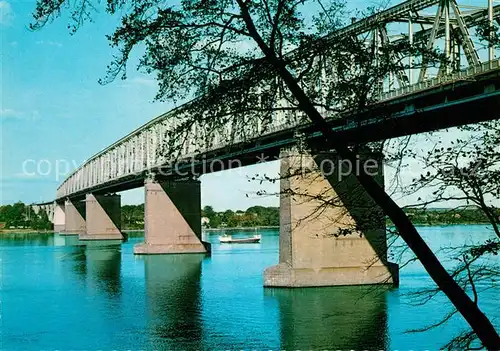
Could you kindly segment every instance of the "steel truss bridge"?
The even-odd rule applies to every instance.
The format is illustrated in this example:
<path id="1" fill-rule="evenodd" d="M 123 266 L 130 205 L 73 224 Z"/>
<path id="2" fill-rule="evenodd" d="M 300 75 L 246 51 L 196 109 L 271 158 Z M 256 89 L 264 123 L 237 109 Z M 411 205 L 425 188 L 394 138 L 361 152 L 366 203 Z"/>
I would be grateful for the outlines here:
<path id="1" fill-rule="evenodd" d="M 414 57 L 406 57 L 409 68 L 388 79 L 373 110 L 383 109 L 388 116 L 382 119 L 370 117 L 360 123 L 353 123 L 349 117 L 331 119 L 332 129 L 348 142 L 367 142 L 417 133 L 498 118 L 500 113 L 500 60 L 496 59 L 499 50 L 479 42 L 470 32 L 483 21 L 500 23 L 500 5 L 494 5 L 492 0 L 482 0 L 484 7 L 463 6 L 455 0 L 410 0 L 352 24 L 332 34 L 338 36 L 370 35 L 381 43 L 399 40 L 424 41 L 429 49 L 441 48 L 451 64 L 443 65 L 437 69 L 413 68 Z M 174 168 L 173 160 L 162 154 L 162 138 L 178 117 L 179 109 L 174 109 L 152 120 L 90 158 L 64 180 L 57 190 L 56 201 L 82 198 L 88 193 L 110 193 L 142 186 L 147 173 Z M 219 135 L 215 144 L 210 146 L 196 145 L 196 140 L 192 143 L 186 143 L 175 165 L 181 170 L 190 166 L 187 161 L 195 157 L 206 160 L 218 159 L 227 162 L 238 157 L 245 164 L 257 163 L 255 156 L 263 152 L 269 155 L 277 155 L 279 149 L 296 141 L 295 136 L 298 130 L 313 139 L 320 135 L 302 119 L 291 118 L 278 114 L 270 126 L 264 130 L 257 122 L 249 136 L 232 140 L 225 135 Z M 405 32 L 394 33 L 393 28 L 406 28 Z M 201 162 L 194 165 L 199 168 L 203 166 Z"/>

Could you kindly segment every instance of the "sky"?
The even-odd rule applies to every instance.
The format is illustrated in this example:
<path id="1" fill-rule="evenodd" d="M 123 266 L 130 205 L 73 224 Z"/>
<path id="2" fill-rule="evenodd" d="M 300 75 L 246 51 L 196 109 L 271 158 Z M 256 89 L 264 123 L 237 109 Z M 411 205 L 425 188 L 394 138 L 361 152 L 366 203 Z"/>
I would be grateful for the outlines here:
<path id="1" fill-rule="evenodd" d="M 119 80 L 105 86 L 99 85 L 97 81 L 105 75 L 106 66 L 111 60 L 113 52 L 105 38 L 105 34 L 111 33 L 117 20 L 106 16 L 96 16 L 95 23 L 86 24 L 74 35 L 70 35 L 66 28 L 67 22 L 65 18 L 55 21 L 39 31 L 33 32 L 28 29 L 35 3 L 31 1 L 0 0 L 1 62 L 1 108 L 0 112 L 1 130 L 1 176 L 0 204 L 6 204 L 21 201 L 27 203 L 54 200 L 56 188 L 64 178 L 65 164 L 71 165 L 68 172 L 113 142 L 157 116 L 171 109 L 173 104 L 153 102 L 157 87 L 153 78 L 138 73 L 131 67 L 127 81 Z M 226 208 L 243 209 L 253 205 L 278 206 L 277 197 L 265 197 L 254 195 L 258 188 L 248 182 L 248 177 L 258 173 L 277 174 L 278 167 L 277 162 L 202 176 L 202 202 L 221 210 Z M 122 203 L 134 204 L 144 202 L 144 196 L 142 188 L 122 193 Z M 60 166 L 56 172 L 57 162 Z"/>
<path id="2" fill-rule="evenodd" d="M 35 3 L 31 0 L 0 0 L 1 62 L 0 102 L 1 146 L 0 204 L 22 201 L 26 203 L 50 201 L 54 199 L 57 186 L 64 180 L 64 170 L 68 173 L 94 154 L 148 121 L 172 108 L 173 104 L 153 102 L 157 87 L 153 77 L 137 73 L 131 64 L 126 81 L 119 80 L 103 86 L 97 83 L 98 79 L 104 77 L 107 64 L 111 62 L 113 51 L 109 46 L 105 36 L 113 31 L 118 19 L 104 14 L 95 16 L 94 23 L 88 23 L 71 36 L 66 28 L 68 21 L 63 17 L 47 25 L 40 31 L 32 32 L 28 28 Z M 264 188 L 269 192 L 278 192 L 278 184 L 261 185 L 247 180 L 256 174 L 276 175 L 279 168 L 278 161 L 202 176 L 202 205 L 212 205 L 216 210 L 235 209 L 245 209 L 253 205 L 278 206 L 280 200 L 275 196 L 259 196 L 254 193 Z M 144 202 L 143 188 L 122 193 L 122 204 L 135 204 Z M 354 8 L 363 8 L 374 3 L 360 0 L 348 2 Z M 70 165 L 66 170 L 61 164 Z"/>

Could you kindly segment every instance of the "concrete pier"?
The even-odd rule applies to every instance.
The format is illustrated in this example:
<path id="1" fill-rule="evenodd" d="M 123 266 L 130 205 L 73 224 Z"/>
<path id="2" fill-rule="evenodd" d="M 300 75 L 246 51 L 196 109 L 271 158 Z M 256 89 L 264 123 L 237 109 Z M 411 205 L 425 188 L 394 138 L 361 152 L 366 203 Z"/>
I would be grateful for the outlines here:
<path id="1" fill-rule="evenodd" d="M 64 206 L 64 215 L 65 221 L 64 230 L 61 234 L 68 235 L 80 235 L 85 233 L 86 229 L 86 213 L 85 202 L 81 201 L 66 199 Z"/>
<path id="2" fill-rule="evenodd" d="M 145 182 L 145 242 L 134 246 L 134 254 L 164 254 L 187 253 L 207 253 L 210 249 L 208 243 L 201 243 L 201 194 L 199 181 L 157 181 L 148 178 Z"/>
<path id="3" fill-rule="evenodd" d="M 86 205 L 86 215 L 87 223 L 86 232 L 79 236 L 80 240 L 121 240 L 124 238 L 121 232 L 121 196 L 114 194 L 107 195 L 87 194 L 85 203 Z"/>
<path id="4" fill-rule="evenodd" d="M 66 204 L 62 203 L 55 202 L 55 205 L 53 218 L 54 232 L 61 233 L 65 230 L 65 205 Z"/>
<path id="5" fill-rule="evenodd" d="M 352 165 L 352 172 L 333 154 L 317 155 L 314 160 L 309 154 L 300 154 L 295 151 L 288 151 L 281 154 L 280 218 L 279 264 L 266 269 L 264 273 L 264 285 L 270 287 L 300 287 L 373 284 L 397 284 L 397 265 L 387 262 L 387 249 L 384 217 L 382 212 L 355 179 L 356 165 Z M 383 184 L 382 156 L 373 154 L 361 159 L 369 158 L 372 166 L 371 172 L 376 174 L 375 178 Z M 373 163 L 379 163 L 373 170 Z M 361 168 L 366 161 L 361 161 Z"/>

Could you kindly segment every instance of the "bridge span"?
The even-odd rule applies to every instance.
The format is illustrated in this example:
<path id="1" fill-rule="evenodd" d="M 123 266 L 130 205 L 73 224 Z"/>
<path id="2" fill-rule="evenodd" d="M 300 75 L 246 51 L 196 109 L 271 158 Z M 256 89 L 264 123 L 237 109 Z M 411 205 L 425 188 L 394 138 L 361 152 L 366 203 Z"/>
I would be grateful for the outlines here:
<path id="1" fill-rule="evenodd" d="M 70 175 L 58 188 L 54 202 L 37 205 L 51 213 L 56 231 L 70 235 L 79 235 L 81 240 L 123 239 L 120 224 L 120 197 L 116 192 L 145 186 L 145 242 L 135 247 L 135 254 L 189 253 L 210 252 L 209 246 L 201 240 L 200 183 L 190 172 L 201 174 L 226 169 L 229 164 L 243 166 L 261 161 L 258 155 L 281 156 L 281 173 L 286 174 L 307 156 L 289 150 L 297 141 L 297 135 L 303 135 L 311 144 L 320 143 L 321 136 L 301 113 L 277 113 L 270 126 L 263 127 L 258 121 L 250 125 L 244 136 L 232 133 L 230 126 L 214 136 L 213 143 L 200 143 L 196 135 L 204 126 L 193 126 L 188 142 L 180 141 L 175 156 L 165 150 L 165 134 L 184 116 L 182 106 L 154 119 L 90 158 Z M 373 32 L 375 37 L 387 40 L 424 40 L 429 49 L 443 44 L 447 59 L 463 59 L 467 64 L 441 66 L 433 78 L 429 67 L 404 69 L 395 77 L 390 77 L 369 112 L 324 115 L 339 138 L 347 143 L 358 144 L 500 118 L 500 60 L 494 57 L 499 54 L 490 45 L 483 54 L 469 31 L 485 19 L 500 21 L 500 7 L 488 2 L 488 6 L 462 11 L 456 0 L 409 0 L 331 34 L 346 36 Z M 296 199 L 301 195 L 281 195 L 280 264 L 265 271 L 264 284 L 270 286 L 313 286 L 388 283 L 397 283 L 397 268 L 387 261 L 384 216 L 366 194 L 361 192 L 352 178 L 337 182 L 313 170 L 314 176 L 294 177 L 281 181 L 281 190 L 292 189 L 308 192 L 308 196 L 327 193 L 330 199 L 337 199 L 338 206 L 329 209 L 319 218 L 310 214 L 317 202 L 311 201 L 307 204 Z M 408 36 L 391 36 L 387 28 L 394 23 L 408 23 Z M 354 228 L 350 234 L 338 237 L 347 228 Z M 433 17 L 422 12 L 430 9 L 437 12 Z M 378 179 L 383 184 L 382 170 L 378 169 Z M 382 156 L 363 154 L 361 158 Z M 305 222 L 300 218 L 314 217 Z M 334 170 L 332 177 L 340 171 Z"/>

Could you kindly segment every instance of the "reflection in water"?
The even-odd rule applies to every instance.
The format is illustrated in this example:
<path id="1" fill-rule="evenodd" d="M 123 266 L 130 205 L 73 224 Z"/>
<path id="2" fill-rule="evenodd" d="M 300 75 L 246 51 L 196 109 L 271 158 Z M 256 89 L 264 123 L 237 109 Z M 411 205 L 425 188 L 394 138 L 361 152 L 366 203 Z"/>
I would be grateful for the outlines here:
<path id="1" fill-rule="evenodd" d="M 111 298 L 121 293 L 120 275 L 121 259 L 121 249 L 118 240 L 118 244 L 107 240 L 105 241 L 85 242 L 85 252 L 86 262 L 87 282 L 89 289 L 99 288 L 107 292 Z"/>
<path id="2" fill-rule="evenodd" d="M 59 248 L 62 250 L 56 250 L 54 256 L 55 262 L 57 262 L 57 268 L 63 270 L 68 268 L 61 262 L 68 262 L 71 266 L 71 270 L 77 274 L 77 276 L 86 277 L 85 247 L 79 245 L 78 236 L 73 236 L 61 235 L 56 233 L 53 237 L 53 242 L 54 246 Z"/>
<path id="3" fill-rule="evenodd" d="M 201 263 L 206 255 L 190 254 L 183 255 L 170 255 L 144 256 L 146 293 L 148 310 L 147 315 L 149 332 L 152 334 L 151 347 L 155 349 L 201 349 L 202 328 L 201 323 L 201 291 L 200 287 Z"/>
<path id="4" fill-rule="evenodd" d="M 2 247 L 7 246 L 52 246 L 54 241 L 54 234 L 50 233 L 0 233 L 1 245 Z"/>
<path id="5" fill-rule="evenodd" d="M 54 246 L 77 246 L 79 242 L 79 240 L 78 236 L 72 235 L 66 235 L 54 234 Z"/>
<path id="6" fill-rule="evenodd" d="M 144 230 L 125 230 L 127 231 L 122 231 L 123 235 L 128 238 L 143 238 L 144 236 Z"/>
<path id="7" fill-rule="evenodd" d="M 75 273 L 81 277 L 90 291 L 97 289 L 97 290 L 106 292 L 109 297 L 115 297 L 121 293 L 120 271 L 121 267 L 121 253 L 120 240 L 114 241 L 107 240 L 103 241 L 83 242 L 78 240 L 77 236 L 76 243 L 71 240 L 71 244 L 76 244 L 70 257 L 68 252 L 64 253 L 66 259 L 70 258 L 74 263 L 72 268 Z M 71 245 L 68 241 L 72 237 L 65 236 L 66 245 Z"/>
<path id="8" fill-rule="evenodd" d="M 139 238 L 121 244 L 121 249 L 106 242 L 92 243 L 73 242 L 77 237 L 59 238 L 55 235 L 52 247 L 52 235 L 0 234 L 0 290 L 1 308 L 0 349 L 11 350 L 23 349 L 44 350 L 57 349 L 114 350 L 224 350 L 235 349 L 268 350 L 327 349 L 331 350 L 434 349 L 444 344 L 468 325 L 458 317 L 445 326 L 423 334 L 405 333 L 408 329 L 422 328 L 439 319 L 452 308 L 445 296 L 439 294 L 433 303 L 418 307 L 408 304 L 404 294 L 434 285 L 419 263 L 409 264 L 401 273 L 401 288 L 382 292 L 380 287 L 346 287 L 281 290 L 263 289 L 261 271 L 277 262 L 279 236 L 276 230 L 263 235 L 259 245 L 219 245 L 217 232 L 209 236 L 214 246 L 211 259 L 195 255 L 140 257 L 133 255 L 133 245 L 143 240 Z M 443 260 L 444 250 L 439 249 L 489 239 L 492 232 L 483 226 L 420 227 L 423 236 Z M 498 305 L 499 288 L 486 291 L 480 299 L 485 314 L 498 324 L 500 317 Z"/>
<path id="9" fill-rule="evenodd" d="M 279 303 L 281 345 L 281 349 L 293 350 L 298 349 L 387 349 L 387 318 L 386 295 L 389 289 L 381 287 L 352 286 L 350 287 L 316 288 L 294 289 L 265 289 L 266 296 L 271 296 L 277 299 Z"/>

